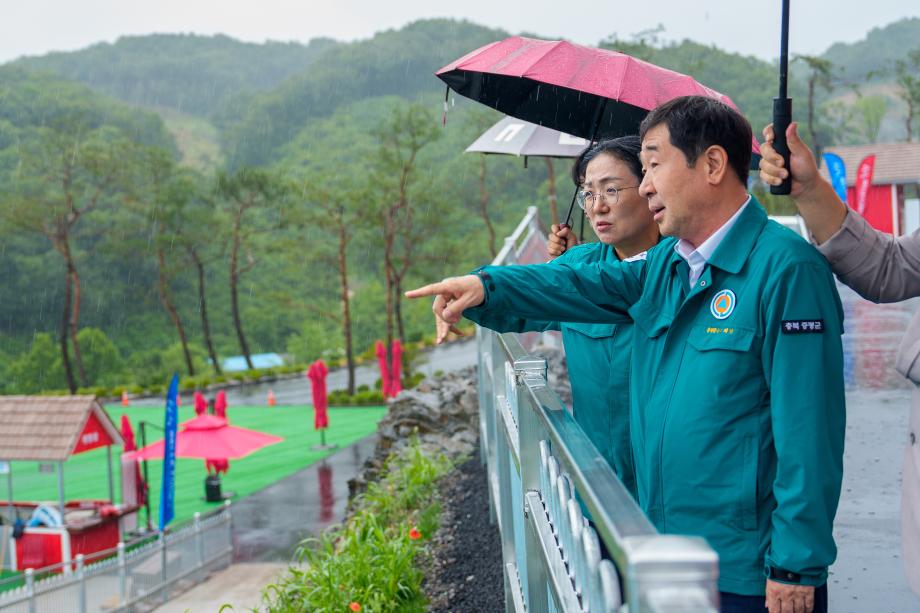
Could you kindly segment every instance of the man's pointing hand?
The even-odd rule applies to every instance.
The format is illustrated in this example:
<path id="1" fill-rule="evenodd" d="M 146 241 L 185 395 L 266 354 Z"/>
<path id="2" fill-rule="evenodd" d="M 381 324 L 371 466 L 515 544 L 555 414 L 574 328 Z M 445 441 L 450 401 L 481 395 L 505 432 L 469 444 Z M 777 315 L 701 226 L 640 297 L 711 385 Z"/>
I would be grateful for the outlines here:
<path id="1" fill-rule="evenodd" d="M 482 280 L 477 275 L 468 275 L 461 277 L 451 277 L 439 282 L 406 292 L 405 297 L 410 298 L 418 298 L 428 296 L 435 296 L 432 309 L 437 318 L 449 324 L 455 324 L 459 322 L 465 309 L 476 306 L 482 303 L 485 295 Z"/>

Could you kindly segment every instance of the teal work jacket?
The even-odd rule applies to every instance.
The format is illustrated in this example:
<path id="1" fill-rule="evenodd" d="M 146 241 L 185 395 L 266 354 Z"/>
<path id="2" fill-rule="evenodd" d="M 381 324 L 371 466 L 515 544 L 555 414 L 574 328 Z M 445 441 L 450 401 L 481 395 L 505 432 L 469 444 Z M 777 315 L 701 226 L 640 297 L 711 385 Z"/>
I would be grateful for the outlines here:
<path id="1" fill-rule="evenodd" d="M 818 252 L 793 232 L 767 219 L 765 211 L 752 199 L 713 254 L 693 289 L 688 286 L 688 265 L 674 250 L 675 238 L 667 239 L 650 251 L 645 262 L 487 267 L 481 270 L 486 300 L 475 309 L 524 317 L 600 323 L 635 321 L 632 364 L 630 429 L 640 505 L 660 532 L 704 536 L 720 557 L 719 590 L 756 596 L 765 592 L 765 568 L 775 567 L 801 575 L 801 584 L 822 585 L 837 552 L 831 531 L 841 488 L 845 419 L 842 344 L 842 308 L 830 269 Z"/>
<path id="2" fill-rule="evenodd" d="M 525 318 L 508 317 L 506 313 L 494 311 L 466 312 L 470 318 L 487 328 L 502 332 L 561 330 L 573 396 L 573 416 L 602 456 L 606 459 L 633 497 L 637 497 L 635 474 L 629 437 L 629 378 L 633 331 L 632 322 L 574 323 Z M 574 247 L 545 265 L 582 264 L 619 261 L 614 248 L 602 243 L 590 243 Z"/>

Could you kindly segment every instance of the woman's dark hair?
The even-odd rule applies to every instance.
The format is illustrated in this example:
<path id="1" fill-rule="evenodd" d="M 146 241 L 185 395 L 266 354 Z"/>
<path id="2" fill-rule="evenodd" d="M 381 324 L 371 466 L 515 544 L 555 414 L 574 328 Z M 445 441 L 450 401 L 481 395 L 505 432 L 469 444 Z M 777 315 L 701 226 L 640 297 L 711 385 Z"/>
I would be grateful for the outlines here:
<path id="1" fill-rule="evenodd" d="M 626 164 L 637 180 L 642 181 L 642 166 L 639 156 L 641 148 L 641 142 L 638 136 L 625 136 L 613 139 L 603 140 L 582 152 L 575 162 L 572 169 L 572 179 L 576 186 L 581 186 L 584 181 L 587 165 L 594 159 L 602 154 L 609 154 Z"/>

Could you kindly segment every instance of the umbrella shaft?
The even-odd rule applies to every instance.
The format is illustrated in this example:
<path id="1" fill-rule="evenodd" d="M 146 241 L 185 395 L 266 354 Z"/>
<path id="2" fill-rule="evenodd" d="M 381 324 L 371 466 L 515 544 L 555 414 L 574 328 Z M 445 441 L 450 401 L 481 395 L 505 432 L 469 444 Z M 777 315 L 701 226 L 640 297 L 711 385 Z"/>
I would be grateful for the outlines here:
<path id="1" fill-rule="evenodd" d="M 782 5 L 781 42 L 780 57 L 780 72 L 779 93 L 778 98 L 783 99 L 787 98 L 788 55 L 789 14 L 790 0 L 783 0 Z"/>

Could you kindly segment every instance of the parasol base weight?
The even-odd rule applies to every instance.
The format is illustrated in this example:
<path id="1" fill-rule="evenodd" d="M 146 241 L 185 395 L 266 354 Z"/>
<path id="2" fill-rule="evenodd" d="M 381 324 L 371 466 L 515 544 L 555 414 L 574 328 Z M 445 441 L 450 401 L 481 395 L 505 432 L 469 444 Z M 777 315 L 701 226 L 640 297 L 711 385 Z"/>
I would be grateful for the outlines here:
<path id="1" fill-rule="evenodd" d="M 205 495 L 203 499 L 207 502 L 221 502 L 228 499 L 231 499 L 236 496 L 235 492 L 221 492 L 221 481 L 219 475 L 208 475 L 205 480 Z"/>

